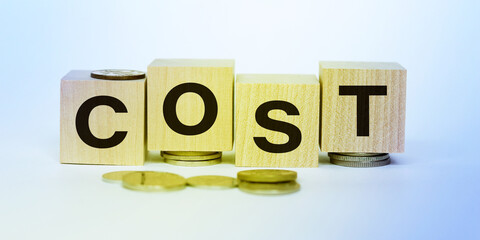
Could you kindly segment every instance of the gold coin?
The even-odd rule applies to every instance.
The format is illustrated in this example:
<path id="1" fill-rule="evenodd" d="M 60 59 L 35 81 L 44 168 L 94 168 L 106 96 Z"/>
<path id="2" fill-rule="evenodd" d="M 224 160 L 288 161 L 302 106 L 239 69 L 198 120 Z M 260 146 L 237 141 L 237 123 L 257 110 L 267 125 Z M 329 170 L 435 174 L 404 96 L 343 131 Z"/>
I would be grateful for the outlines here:
<path id="1" fill-rule="evenodd" d="M 259 169 L 255 170 L 247 170 L 238 172 L 237 176 L 239 180 L 253 182 L 265 182 L 269 183 L 284 182 L 296 180 L 298 174 L 294 171 L 287 170 L 271 169 Z"/>
<path id="2" fill-rule="evenodd" d="M 165 172 L 135 172 L 125 175 L 123 178 L 123 187 L 133 190 L 144 191 L 167 191 L 180 190 L 186 187 L 186 179 L 179 175 L 171 173 Z"/>
<path id="3" fill-rule="evenodd" d="M 134 173 L 135 172 L 140 172 L 138 171 L 114 171 L 116 172 L 112 172 L 106 173 L 102 175 L 102 179 L 104 182 L 113 183 L 121 183 L 123 178 L 126 174 Z"/>
<path id="4" fill-rule="evenodd" d="M 187 184 L 190 186 L 199 188 L 220 189 L 233 188 L 237 186 L 237 179 L 231 177 L 223 176 L 210 175 L 207 175 L 203 176 L 199 176 L 191 177 L 187 179 Z"/>
<path id="5" fill-rule="evenodd" d="M 240 190 L 241 190 L 245 192 L 254 194 L 271 195 L 276 195 L 292 193 L 297 191 L 300 189 L 300 185 L 295 181 L 284 182 L 278 183 L 259 183 L 243 181 L 240 181 L 238 186 Z"/>
<path id="6" fill-rule="evenodd" d="M 145 77 L 145 73 L 140 71 L 135 70 L 115 69 L 105 69 L 103 70 L 98 70 L 92 71 L 90 75 L 93 78 L 107 80 L 133 80 L 144 79 Z"/>
<path id="7" fill-rule="evenodd" d="M 165 159 L 165 162 L 169 164 L 180 166 L 189 167 L 193 167 L 208 166 L 217 164 L 221 163 L 221 159 L 219 158 L 217 159 L 208 160 L 194 161 L 190 160 L 186 161 L 169 159 Z"/>
<path id="8" fill-rule="evenodd" d="M 210 155 L 218 153 L 217 151 L 163 151 L 163 152 L 171 155 L 184 156 L 201 156 Z"/>
<path id="9" fill-rule="evenodd" d="M 222 153 L 220 152 L 214 152 L 214 154 L 206 155 L 179 155 L 169 154 L 169 152 L 166 152 L 162 151 L 160 155 L 166 159 L 174 160 L 189 161 L 199 161 L 216 159 L 220 158 L 222 155 Z"/>

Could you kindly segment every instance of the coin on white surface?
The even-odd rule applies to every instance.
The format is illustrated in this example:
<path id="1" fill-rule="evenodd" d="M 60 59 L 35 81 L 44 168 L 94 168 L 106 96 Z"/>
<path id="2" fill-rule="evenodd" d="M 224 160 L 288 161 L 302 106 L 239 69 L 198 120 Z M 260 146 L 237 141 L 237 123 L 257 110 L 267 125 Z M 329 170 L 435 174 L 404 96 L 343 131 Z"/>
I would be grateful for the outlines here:
<path id="1" fill-rule="evenodd" d="M 171 173 L 165 172 L 135 172 L 125 175 L 122 180 L 124 187 L 128 189 L 142 191 L 169 191 L 180 190 L 186 187 L 186 179 L 179 175 Z"/>
<path id="2" fill-rule="evenodd" d="M 276 195 L 287 194 L 296 192 L 300 189 L 300 185 L 295 181 L 284 182 L 274 183 L 262 183 L 254 182 L 240 181 L 238 186 L 240 190 L 248 193 L 264 195 Z"/>
<path id="3" fill-rule="evenodd" d="M 294 171 L 289 170 L 271 169 L 257 169 L 255 170 L 247 170 L 238 172 L 237 177 L 239 180 L 253 182 L 267 182 L 271 183 L 280 182 L 284 182 L 296 180 L 298 174 Z"/>
<path id="4" fill-rule="evenodd" d="M 187 184 L 190 186 L 198 188 L 219 189 L 235 188 L 237 185 L 237 179 L 235 178 L 225 176 L 209 175 L 205 175 L 203 176 L 199 176 L 191 177 L 187 179 Z"/>

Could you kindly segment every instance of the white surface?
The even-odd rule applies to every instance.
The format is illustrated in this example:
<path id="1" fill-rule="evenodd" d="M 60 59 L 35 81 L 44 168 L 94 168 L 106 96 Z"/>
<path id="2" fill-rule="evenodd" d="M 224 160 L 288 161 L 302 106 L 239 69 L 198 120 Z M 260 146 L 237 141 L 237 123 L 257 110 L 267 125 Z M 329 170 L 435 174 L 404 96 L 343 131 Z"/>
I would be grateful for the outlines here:
<path id="1" fill-rule="evenodd" d="M 59 1 L 14 1 L 1 3 L 0 28 L 1 75 L 0 94 L 0 162 L 0 239 L 283 239 L 480 239 L 480 162 L 476 153 L 480 131 L 479 123 L 480 53 L 480 1 L 365 0 L 311 1 L 183 1 Z M 392 154 L 395 163 L 386 167 L 370 169 L 352 169 L 326 164 L 325 154 L 321 155 L 321 166 L 315 169 L 297 169 L 302 190 L 295 194 L 277 197 L 250 196 L 237 190 L 213 191 L 194 189 L 164 194 L 132 192 L 101 181 L 101 175 L 107 171 L 130 169 L 148 169 L 176 172 L 186 177 L 203 174 L 218 174 L 233 176 L 241 169 L 229 164 L 199 168 L 181 168 L 159 163 L 150 163 L 142 167 L 59 165 L 59 79 L 71 69 L 132 68 L 142 70 L 155 58 L 235 58 L 237 73 L 273 73 L 318 74 L 318 60 L 377 61 L 396 61 L 408 70 L 406 154 Z"/>
<path id="2" fill-rule="evenodd" d="M 227 152 L 225 164 L 208 167 L 191 168 L 172 166 L 164 163 L 150 162 L 143 167 L 90 166 L 86 165 L 62 165 L 57 162 L 56 153 L 42 148 L 29 149 L 28 153 L 21 153 L 22 149 L 18 147 L 8 159 L 16 159 L 17 163 L 2 174 L 1 222 L 3 239 L 30 239 L 40 237 L 51 239 L 164 239 L 182 238 L 199 239 L 357 239 L 478 239 L 478 223 L 480 215 L 478 177 L 479 162 L 463 157 L 451 156 L 443 151 L 430 155 L 422 148 L 429 143 L 409 142 L 410 150 L 405 154 L 392 154 L 394 163 L 386 167 L 366 169 L 347 168 L 328 164 L 326 157 L 322 153 L 320 167 L 316 169 L 296 169 L 301 190 L 295 194 L 280 196 L 260 196 L 244 193 L 237 189 L 215 191 L 191 188 L 176 192 L 164 193 L 149 193 L 130 191 L 116 184 L 106 183 L 101 180 L 101 175 L 109 171 L 142 169 L 174 172 L 186 177 L 207 174 L 217 174 L 232 176 L 244 168 L 236 168 L 230 162 L 233 155 Z"/>

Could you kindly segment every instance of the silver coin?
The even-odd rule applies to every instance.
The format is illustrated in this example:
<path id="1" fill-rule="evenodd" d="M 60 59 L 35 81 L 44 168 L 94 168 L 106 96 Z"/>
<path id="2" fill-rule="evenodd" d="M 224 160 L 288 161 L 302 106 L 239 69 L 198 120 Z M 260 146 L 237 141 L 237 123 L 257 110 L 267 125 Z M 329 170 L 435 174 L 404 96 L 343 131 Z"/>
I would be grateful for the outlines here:
<path id="1" fill-rule="evenodd" d="M 135 70 L 117 69 L 105 69 L 103 70 L 98 70 L 92 71 L 90 75 L 93 78 L 107 80 L 133 80 L 144 79 L 145 77 L 145 73 L 140 71 Z"/>
<path id="2" fill-rule="evenodd" d="M 332 159 L 343 161 L 362 162 L 381 161 L 386 159 L 389 158 L 389 154 L 387 153 L 381 153 L 374 156 L 348 155 L 336 153 L 328 153 L 328 156 Z"/>
<path id="3" fill-rule="evenodd" d="M 391 163 L 390 157 L 386 159 L 378 161 L 364 162 L 349 161 L 345 161 L 334 159 L 332 159 L 329 161 L 333 164 L 346 167 L 369 168 L 367 167 L 378 167 L 387 165 Z"/>

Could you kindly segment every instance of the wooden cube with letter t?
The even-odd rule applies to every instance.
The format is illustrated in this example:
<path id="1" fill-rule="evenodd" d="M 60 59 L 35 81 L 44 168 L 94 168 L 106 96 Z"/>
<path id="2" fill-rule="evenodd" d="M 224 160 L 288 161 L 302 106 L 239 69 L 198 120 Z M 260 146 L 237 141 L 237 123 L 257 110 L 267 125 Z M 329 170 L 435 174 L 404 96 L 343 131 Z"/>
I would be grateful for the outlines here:
<path id="1" fill-rule="evenodd" d="M 322 152 L 357 152 L 380 153 L 404 152 L 405 118 L 406 78 L 406 70 L 397 63 L 355 62 L 320 62 L 320 80 L 322 88 L 321 133 L 320 147 Z"/>
<path id="2" fill-rule="evenodd" d="M 194 59 L 156 59 L 148 67 L 147 95 L 148 115 L 148 150 L 174 151 L 230 151 L 233 146 L 233 99 L 234 77 L 234 60 Z"/>
<path id="3" fill-rule="evenodd" d="M 319 150 L 318 146 L 319 132 L 319 117 L 320 87 L 318 79 L 313 75 L 294 75 L 238 74 L 236 82 L 236 139 L 235 143 L 236 155 L 236 166 L 263 167 L 318 167 Z"/>
<path id="4" fill-rule="evenodd" d="M 145 74 L 142 79 L 132 80 L 108 80 L 92 78 L 91 71 L 75 70 L 68 73 L 61 81 L 61 100 L 60 141 L 60 163 L 95 164 L 130 165 L 143 165 L 145 154 Z"/>

